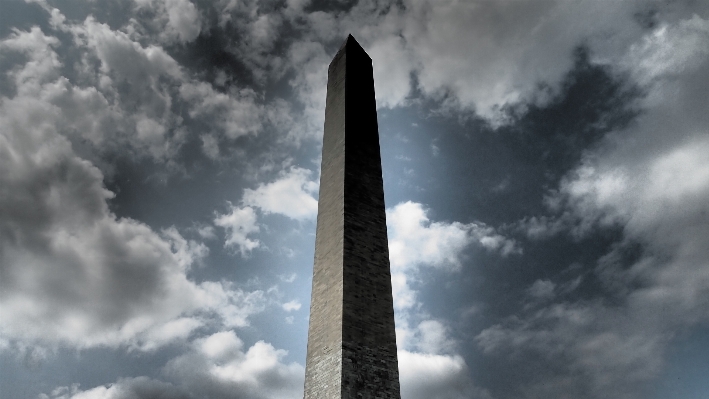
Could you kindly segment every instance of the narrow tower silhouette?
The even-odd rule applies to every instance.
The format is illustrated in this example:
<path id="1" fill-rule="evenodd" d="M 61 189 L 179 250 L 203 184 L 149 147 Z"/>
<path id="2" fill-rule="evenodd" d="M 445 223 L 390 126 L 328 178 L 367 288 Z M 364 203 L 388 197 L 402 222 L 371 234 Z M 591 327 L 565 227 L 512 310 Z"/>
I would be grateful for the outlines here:
<path id="1" fill-rule="evenodd" d="M 305 380 L 304 399 L 371 399 L 400 399 L 398 366 L 380 151 L 373 77 L 372 60 L 350 34 L 329 65 L 318 214 Z"/>

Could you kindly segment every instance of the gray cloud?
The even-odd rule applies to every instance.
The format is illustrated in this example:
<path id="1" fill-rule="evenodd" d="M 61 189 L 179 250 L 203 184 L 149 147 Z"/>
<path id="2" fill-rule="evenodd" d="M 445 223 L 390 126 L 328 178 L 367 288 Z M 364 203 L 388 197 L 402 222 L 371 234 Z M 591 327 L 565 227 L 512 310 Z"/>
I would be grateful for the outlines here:
<path id="1" fill-rule="evenodd" d="M 134 27 L 140 32 L 146 27 L 150 28 L 150 31 L 156 33 L 159 40 L 165 43 L 178 42 L 183 43 L 193 41 L 200 33 L 202 26 L 202 18 L 199 11 L 191 1 L 187 0 L 135 0 L 136 14 L 148 14 L 141 20 L 144 25 L 140 26 L 135 18 L 131 21 Z"/>
<path id="2" fill-rule="evenodd" d="M 398 3 L 362 1 L 345 11 L 334 15 L 316 11 L 308 13 L 297 7 L 287 7 L 280 12 L 303 37 L 291 43 L 285 66 L 296 71 L 291 83 L 316 128 L 321 124 L 324 93 L 327 59 L 323 52 L 323 45 L 337 45 L 330 42 L 336 32 L 351 32 L 362 42 L 376 61 L 374 67 L 377 96 L 379 106 L 393 107 L 406 104 L 412 88 L 409 76 L 415 75 L 418 89 L 426 96 L 443 101 L 442 109 L 452 112 L 472 110 L 495 125 L 508 122 L 507 108 L 526 103 L 544 104 L 557 89 L 573 63 L 573 50 L 584 42 L 601 59 L 616 57 L 642 36 L 643 28 L 635 18 L 648 5 L 643 2 L 622 2 L 613 5 L 549 0 L 517 2 L 445 2 L 407 1 Z M 248 39 L 238 46 L 258 46 L 258 40 Z M 274 18 L 274 10 L 257 18 Z M 248 29 L 253 22 L 244 20 L 242 29 Z M 280 67 L 272 76 L 281 76 Z M 233 11 L 231 17 L 244 13 Z M 611 35 L 615 40 L 604 40 Z"/>
<path id="3" fill-rule="evenodd" d="M 217 131 L 232 139 L 249 134 L 254 134 L 260 131 L 262 127 L 263 110 L 258 106 L 255 100 L 256 94 L 253 90 L 236 91 L 230 94 L 218 92 L 209 84 L 202 82 L 197 84 L 183 84 L 180 88 L 180 96 L 190 104 L 190 116 L 194 118 L 199 117 L 208 118 L 217 127 Z"/>
<path id="4" fill-rule="evenodd" d="M 552 223 L 549 229 L 583 235 L 596 228 L 622 227 L 625 241 L 599 260 L 595 272 L 615 307 L 601 300 L 572 303 L 554 303 L 485 330 L 475 338 L 485 353 L 515 356 L 541 356 L 549 369 L 527 384 L 525 397 L 544 397 L 570 393 L 579 398 L 620 397 L 634 398 L 642 395 L 642 386 L 662 372 L 665 351 L 678 330 L 706 322 L 709 293 L 708 264 L 709 232 L 706 200 L 709 196 L 708 120 L 706 115 L 709 74 L 709 21 L 696 16 L 660 25 L 632 45 L 617 67 L 626 69 L 647 93 L 640 104 L 644 112 L 631 127 L 608 135 L 598 150 L 588 154 L 580 166 L 568 174 L 550 202 L 569 226 L 561 228 L 554 219 L 544 219 Z M 639 256 L 629 262 L 625 253 L 638 244 L 642 248 Z M 541 285 L 534 284 L 530 292 L 540 292 Z M 554 364 L 565 365 L 561 373 Z"/>
<path id="5" fill-rule="evenodd" d="M 200 80 L 181 65 L 166 49 L 171 40 L 192 41 L 200 31 L 201 19 L 191 3 L 185 0 L 141 1 L 133 8 L 136 15 L 128 25 L 115 29 L 91 16 L 80 22 L 68 20 L 61 12 L 44 2 L 39 2 L 52 17 L 52 27 L 57 31 L 71 34 L 73 41 L 63 45 L 72 46 L 79 59 L 58 59 L 58 53 L 54 53 L 56 68 L 66 61 L 73 70 L 65 76 L 55 76 L 58 80 L 53 87 L 47 87 L 44 97 L 60 108 L 64 117 L 60 131 L 75 142 L 79 139 L 93 143 L 95 153 L 131 150 L 138 156 L 147 156 L 159 161 L 177 162 L 179 150 L 196 130 L 202 135 L 204 153 L 215 161 L 225 155 L 220 153 L 218 145 L 245 136 L 254 136 L 262 132 L 265 126 L 287 129 L 292 117 L 287 103 L 278 98 L 265 102 L 262 93 L 246 86 L 237 87 L 232 81 L 226 89 L 223 81 L 219 90 L 211 84 Z M 146 21 L 150 24 L 165 25 L 161 28 L 149 28 L 159 33 L 157 38 L 143 31 L 141 24 Z M 142 14 L 148 13 L 156 17 L 152 19 Z"/>
<path id="6" fill-rule="evenodd" d="M 57 41 L 35 28 L 28 32 L 17 32 L 0 44 L 0 51 L 18 51 L 27 54 L 27 62 L 13 70 L 18 95 L 5 99 L 0 106 L 0 120 L 5 127 L 0 136 L 0 216 L 0 265 L 2 292 L 0 296 L 3 318 L 0 331 L 6 339 L 32 343 L 54 345 L 60 343 L 80 347 L 128 345 L 148 350 L 175 340 L 184 340 L 208 318 L 216 316 L 226 325 L 243 326 L 250 314 L 260 311 L 264 305 L 263 292 L 248 293 L 232 288 L 227 283 L 205 282 L 198 285 L 186 277 L 191 265 L 208 255 L 208 249 L 201 243 L 186 239 L 173 227 L 156 232 L 143 223 L 127 218 L 118 218 L 108 209 L 107 201 L 114 195 L 104 187 L 102 172 L 88 161 L 77 156 L 70 141 L 60 133 L 67 116 L 45 94 L 65 87 L 66 82 L 58 74 L 59 64 L 52 47 Z"/>
<path id="7" fill-rule="evenodd" d="M 165 398 L 222 398 L 283 399 L 302 396 L 304 377 L 304 368 L 296 363 L 284 364 L 281 359 L 288 353 L 260 340 L 248 348 L 244 348 L 244 342 L 231 331 L 222 331 L 192 341 L 187 352 L 169 361 L 163 371 L 169 382 L 143 377 L 120 379 L 114 383 L 82 390 L 78 385 L 57 387 L 49 394 L 41 394 L 39 399 L 142 399 Z"/>

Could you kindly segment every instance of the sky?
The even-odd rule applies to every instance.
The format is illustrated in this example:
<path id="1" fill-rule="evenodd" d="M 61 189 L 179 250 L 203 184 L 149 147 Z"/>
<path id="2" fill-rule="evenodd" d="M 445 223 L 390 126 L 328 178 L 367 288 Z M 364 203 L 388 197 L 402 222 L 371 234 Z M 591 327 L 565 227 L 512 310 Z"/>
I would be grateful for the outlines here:
<path id="1" fill-rule="evenodd" d="M 225 398 L 273 399 L 302 397 L 328 64 L 347 35 L 352 34 L 373 59 L 385 195 L 402 399 L 614 398 L 703 399 L 709 391 L 709 128 L 709 1 L 451 0 L 214 0 L 1 0 L 0 13 L 0 398 L 84 399 Z"/>

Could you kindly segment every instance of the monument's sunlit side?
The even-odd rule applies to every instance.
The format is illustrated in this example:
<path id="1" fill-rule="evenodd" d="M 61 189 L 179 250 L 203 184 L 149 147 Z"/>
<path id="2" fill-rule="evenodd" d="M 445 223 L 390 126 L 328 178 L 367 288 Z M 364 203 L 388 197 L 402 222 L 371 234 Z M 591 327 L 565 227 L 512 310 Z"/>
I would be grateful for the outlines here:
<path id="1" fill-rule="evenodd" d="M 380 152 L 373 77 L 372 60 L 350 34 L 329 66 L 318 215 L 305 381 L 305 399 L 368 398 L 400 398 L 396 342 Z"/>

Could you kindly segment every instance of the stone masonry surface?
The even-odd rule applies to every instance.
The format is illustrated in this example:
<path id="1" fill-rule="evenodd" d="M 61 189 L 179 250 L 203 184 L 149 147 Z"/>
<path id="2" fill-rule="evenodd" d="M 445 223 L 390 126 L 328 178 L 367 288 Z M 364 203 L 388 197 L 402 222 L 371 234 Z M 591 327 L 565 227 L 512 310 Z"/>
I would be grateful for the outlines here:
<path id="1" fill-rule="evenodd" d="M 306 368 L 305 399 L 363 398 L 399 399 L 400 395 L 392 294 L 378 130 L 371 58 L 350 35 L 329 66 L 321 179 Z"/>

